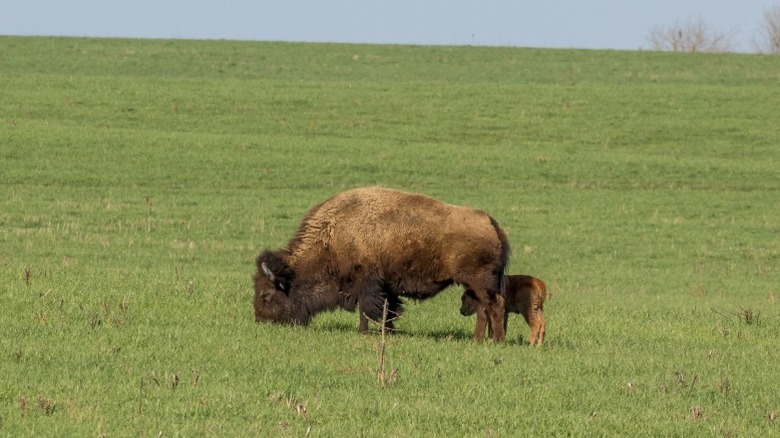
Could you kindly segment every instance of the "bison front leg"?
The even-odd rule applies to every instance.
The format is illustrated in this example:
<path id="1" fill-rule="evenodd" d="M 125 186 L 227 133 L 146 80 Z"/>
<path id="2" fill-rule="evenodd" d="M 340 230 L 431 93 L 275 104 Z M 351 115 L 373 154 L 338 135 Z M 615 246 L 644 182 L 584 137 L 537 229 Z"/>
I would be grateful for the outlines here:
<path id="1" fill-rule="evenodd" d="M 359 332 L 362 333 L 367 333 L 368 329 L 368 322 L 369 320 L 365 313 L 364 313 L 362 309 L 359 309 L 360 316 L 359 317 Z"/>

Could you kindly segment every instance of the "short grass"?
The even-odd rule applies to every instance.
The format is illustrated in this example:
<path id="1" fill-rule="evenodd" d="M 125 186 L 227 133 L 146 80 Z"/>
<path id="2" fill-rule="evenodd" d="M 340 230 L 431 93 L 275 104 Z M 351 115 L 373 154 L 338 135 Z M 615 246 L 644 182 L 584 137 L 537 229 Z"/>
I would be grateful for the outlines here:
<path id="1" fill-rule="evenodd" d="M 517 49 L 0 37 L 0 376 L 0 434 L 15 436 L 240 436 L 597 436 L 762 436 L 780 433 L 778 382 L 780 186 L 780 58 L 769 56 Z M 458 315 L 460 289 L 454 288 L 425 303 L 412 303 L 387 344 L 386 366 L 397 375 L 383 386 L 376 379 L 379 335 L 357 335 L 357 315 L 344 312 L 321 314 L 305 329 L 254 323 L 251 310 L 253 259 L 261 249 L 285 245 L 308 207 L 343 189 L 376 184 L 425 193 L 447 201 L 490 211 L 507 230 L 513 247 L 511 272 L 533 274 L 548 282 L 552 295 L 544 311 L 549 324 L 545 346 L 535 349 L 522 344 L 527 328 L 519 317 L 511 318 L 507 344 L 475 343 L 468 339 L 475 320 Z"/>

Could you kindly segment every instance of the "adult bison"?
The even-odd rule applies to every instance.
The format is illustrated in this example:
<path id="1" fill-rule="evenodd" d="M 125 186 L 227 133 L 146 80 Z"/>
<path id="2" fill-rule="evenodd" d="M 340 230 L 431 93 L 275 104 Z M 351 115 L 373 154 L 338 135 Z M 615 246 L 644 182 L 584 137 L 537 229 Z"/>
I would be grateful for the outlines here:
<path id="1" fill-rule="evenodd" d="M 360 311 L 360 331 L 367 331 L 368 319 L 381 320 L 384 301 L 388 299 L 390 314 L 400 314 L 401 296 L 422 299 L 431 297 L 455 282 L 473 291 L 477 300 L 484 308 L 494 330 L 493 340 L 504 340 L 504 273 L 510 251 L 506 235 L 495 220 L 485 212 L 447 204 L 427 196 L 378 187 L 366 187 L 342 192 L 309 210 L 286 248 L 264 251 L 257 258 L 257 272 L 254 277 L 254 307 L 256 320 L 305 325 L 315 313 L 340 307 Z"/>

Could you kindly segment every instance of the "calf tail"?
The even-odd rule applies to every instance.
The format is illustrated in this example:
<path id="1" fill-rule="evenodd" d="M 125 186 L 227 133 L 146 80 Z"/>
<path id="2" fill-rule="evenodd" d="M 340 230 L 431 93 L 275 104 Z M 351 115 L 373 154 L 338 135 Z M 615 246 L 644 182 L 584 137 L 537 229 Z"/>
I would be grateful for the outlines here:
<path id="1" fill-rule="evenodd" d="M 546 286 L 545 282 L 538 278 L 532 276 L 532 282 L 534 291 L 538 295 L 540 304 L 541 306 L 547 299 L 548 295 Z"/>

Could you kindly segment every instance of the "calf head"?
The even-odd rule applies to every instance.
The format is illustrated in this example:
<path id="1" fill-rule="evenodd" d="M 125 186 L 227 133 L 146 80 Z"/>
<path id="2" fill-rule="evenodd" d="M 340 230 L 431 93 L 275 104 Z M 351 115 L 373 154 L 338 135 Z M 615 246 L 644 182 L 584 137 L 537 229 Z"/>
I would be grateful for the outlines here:
<path id="1" fill-rule="evenodd" d="M 471 290 L 466 290 L 462 295 L 461 299 L 462 301 L 460 312 L 463 316 L 468 316 L 476 313 L 480 305 L 475 292 Z"/>
<path id="2" fill-rule="evenodd" d="M 257 258 L 257 272 L 254 277 L 255 296 L 254 300 L 255 318 L 256 322 L 263 321 L 268 321 L 280 323 L 295 323 L 293 316 L 294 307 L 289 295 L 294 279 L 294 273 L 281 255 L 275 252 L 265 251 Z"/>

